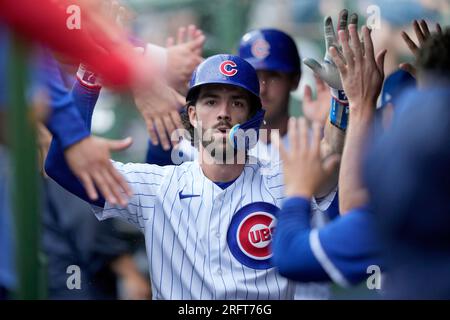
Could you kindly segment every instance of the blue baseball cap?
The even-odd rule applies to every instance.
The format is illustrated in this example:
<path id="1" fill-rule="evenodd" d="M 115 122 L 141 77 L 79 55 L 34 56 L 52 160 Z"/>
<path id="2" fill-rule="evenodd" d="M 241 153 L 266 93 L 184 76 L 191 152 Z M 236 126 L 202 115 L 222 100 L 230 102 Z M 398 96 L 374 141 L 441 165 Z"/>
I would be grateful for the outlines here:
<path id="1" fill-rule="evenodd" d="M 285 33 L 276 29 L 258 29 L 246 33 L 241 39 L 239 49 L 239 56 L 247 61 L 257 70 L 267 70 L 284 72 L 289 73 L 301 73 L 301 69 L 300 56 L 296 45 L 293 39 Z"/>

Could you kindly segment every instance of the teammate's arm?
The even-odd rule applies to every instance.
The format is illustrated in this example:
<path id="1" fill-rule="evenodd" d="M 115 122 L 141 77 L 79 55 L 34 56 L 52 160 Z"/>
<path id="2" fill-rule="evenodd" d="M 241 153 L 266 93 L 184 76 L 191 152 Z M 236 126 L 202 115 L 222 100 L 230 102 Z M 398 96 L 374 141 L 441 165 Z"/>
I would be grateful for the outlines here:
<path id="1" fill-rule="evenodd" d="M 320 162 L 320 138 L 321 134 L 320 125 L 314 124 L 312 141 L 308 143 L 308 128 L 304 119 L 291 119 L 289 123 L 289 139 L 290 151 L 286 152 L 283 146 L 279 146 L 283 164 L 286 199 L 278 215 L 277 228 L 274 234 L 273 251 L 274 264 L 282 275 L 300 281 L 327 281 L 331 279 L 337 283 L 343 286 L 358 282 L 366 276 L 367 267 L 372 264 L 379 264 L 378 257 L 379 250 L 372 215 L 365 209 L 356 209 L 344 217 L 339 217 L 320 229 L 311 229 L 310 225 L 311 215 L 311 198 L 323 182 L 333 171 L 337 165 L 339 156 L 334 155 L 324 162 Z M 274 143 L 279 143 L 275 137 Z"/>
<path id="2" fill-rule="evenodd" d="M 313 70 L 317 77 L 323 80 L 330 88 L 332 99 L 331 98 L 330 114 L 324 129 L 324 137 L 321 143 L 322 160 L 326 159 L 333 154 L 342 154 L 348 117 L 348 101 L 344 92 L 338 70 L 331 58 L 328 49 L 333 46 L 338 48 L 339 44 L 335 34 L 333 23 L 331 17 L 326 17 L 324 24 L 325 45 L 327 50 L 322 64 L 311 58 L 304 59 L 304 63 Z M 335 172 L 326 180 L 317 192 L 316 197 L 323 197 L 330 193 L 336 186 L 338 182 L 339 168 L 336 168 Z M 346 30 L 348 19 L 348 11 L 344 9 L 339 13 L 338 30 Z M 358 15 L 352 14 L 350 18 L 350 24 L 358 25 Z"/>
<path id="3" fill-rule="evenodd" d="M 120 34 L 115 26 L 95 12 L 89 2 L 77 1 L 76 4 L 81 12 L 83 27 L 75 30 L 69 28 L 68 23 L 70 15 L 65 12 L 67 8 L 53 1 L 47 0 L 23 0 L 19 3 L 13 0 L 1 0 L 0 5 L 0 19 L 6 22 L 11 29 L 33 41 L 37 41 L 58 52 L 78 63 L 82 61 L 102 75 L 104 82 L 116 86 L 128 86 L 135 81 L 140 81 L 144 79 L 143 70 L 148 71 L 148 65 L 144 66 L 144 59 L 137 54 L 124 38 L 119 39 L 118 34 Z M 149 78 L 148 72 L 145 77 Z"/>
<path id="4" fill-rule="evenodd" d="M 354 208 L 368 204 L 368 193 L 362 181 L 362 159 L 369 131 L 373 122 L 377 99 L 381 89 L 384 77 L 384 58 L 387 50 L 381 51 L 375 58 L 373 45 L 369 29 L 365 25 L 362 30 L 364 42 L 363 46 L 359 38 L 356 25 L 352 24 L 349 27 L 349 33 L 339 30 L 339 37 L 343 46 L 343 56 L 339 55 L 335 47 L 331 47 L 330 53 L 340 73 L 344 89 L 348 97 L 351 116 L 341 165 L 339 181 L 340 198 L 339 199 L 341 212 L 347 212 Z"/>
<path id="5" fill-rule="evenodd" d="M 67 190 L 75 194 L 84 200 L 102 207 L 105 201 L 103 197 L 98 197 L 98 193 L 94 187 L 94 183 L 107 200 L 111 203 L 124 205 L 127 203 L 121 194 L 121 188 L 129 193 L 127 185 L 123 178 L 112 166 L 109 159 L 109 154 L 110 150 L 120 150 L 128 146 L 132 141 L 111 141 L 89 136 L 64 149 L 57 139 L 53 139 L 46 162 L 45 169 L 47 174 Z M 75 84 L 70 96 L 69 102 L 76 108 L 79 115 L 84 123 L 84 128 L 89 131 L 93 110 L 101 88 L 82 86 L 79 79 Z"/>

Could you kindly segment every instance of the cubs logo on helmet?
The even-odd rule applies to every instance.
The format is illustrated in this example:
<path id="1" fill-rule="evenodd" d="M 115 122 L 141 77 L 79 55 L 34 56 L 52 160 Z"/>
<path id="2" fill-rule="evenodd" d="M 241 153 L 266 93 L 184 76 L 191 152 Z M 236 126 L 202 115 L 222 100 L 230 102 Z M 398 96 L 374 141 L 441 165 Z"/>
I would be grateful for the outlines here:
<path id="1" fill-rule="evenodd" d="M 220 72 L 224 75 L 230 77 L 235 75 L 238 73 L 237 64 L 234 62 L 230 60 L 228 60 L 223 62 L 222 62 L 219 67 Z"/>
<path id="2" fill-rule="evenodd" d="M 247 61 L 257 70 L 267 70 L 292 73 L 301 73 L 301 68 L 299 52 L 294 39 L 284 32 L 276 29 L 258 29 L 246 33 L 241 39 L 239 47 L 239 56 Z"/>
<path id="3" fill-rule="evenodd" d="M 270 53 L 270 45 L 265 39 L 261 38 L 254 41 L 251 47 L 251 52 L 253 56 L 259 59 L 265 59 Z"/>
<path id="4" fill-rule="evenodd" d="M 230 224 L 227 235 L 227 243 L 234 257 L 240 262 L 248 267 L 255 269 L 268 269 L 272 267 L 271 259 L 272 257 L 271 245 L 276 223 L 276 215 L 279 209 L 274 204 L 263 202 L 255 202 L 242 207 L 233 217 Z"/>

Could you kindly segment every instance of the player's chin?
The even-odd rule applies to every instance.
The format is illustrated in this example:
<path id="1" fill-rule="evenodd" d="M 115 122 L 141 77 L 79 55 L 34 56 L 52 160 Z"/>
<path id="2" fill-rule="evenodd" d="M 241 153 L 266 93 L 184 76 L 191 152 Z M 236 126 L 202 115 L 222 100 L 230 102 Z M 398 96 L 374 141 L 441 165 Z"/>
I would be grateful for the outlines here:
<path id="1" fill-rule="evenodd" d="M 234 164 L 236 159 L 235 158 L 236 153 L 233 147 L 230 142 L 226 139 L 222 140 L 222 139 L 218 141 L 216 140 L 214 144 L 214 148 L 211 150 L 211 154 L 215 160 L 216 164 Z"/>

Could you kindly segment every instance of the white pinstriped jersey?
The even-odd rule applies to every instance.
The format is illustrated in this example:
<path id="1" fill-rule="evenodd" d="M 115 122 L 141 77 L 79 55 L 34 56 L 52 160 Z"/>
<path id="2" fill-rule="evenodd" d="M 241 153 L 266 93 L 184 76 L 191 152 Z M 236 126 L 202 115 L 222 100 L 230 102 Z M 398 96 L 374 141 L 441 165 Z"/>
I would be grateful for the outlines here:
<path id="1" fill-rule="evenodd" d="M 223 190 L 204 175 L 198 161 L 186 162 L 178 166 L 160 166 L 145 164 L 125 164 L 113 162 L 115 167 L 123 174 L 133 189 L 134 195 L 126 208 L 113 207 L 107 202 L 104 208 L 93 207 L 99 220 L 113 217 L 121 217 L 141 228 L 145 235 L 154 299 L 292 299 L 294 294 L 294 284 L 281 276 L 270 265 L 270 243 L 275 221 L 274 205 L 279 208 L 283 197 L 283 179 L 279 165 L 269 167 L 258 160 L 251 158 L 254 164 L 248 163 L 239 177 L 229 186 Z"/>
<path id="2" fill-rule="evenodd" d="M 326 283 L 297 283 L 295 291 L 295 300 L 329 299 L 330 295 L 330 285 Z M 312 227 L 321 227 L 328 222 L 328 218 L 325 212 L 328 208 L 336 195 L 337 187 L 318 204 L 313 197 L 311 207 L 312 216 L 311 223 Z M 279 160 L 279 154 L 277 150 L 273 149 L 271 144 L 265 144 L 264 142 L 258 141 L 257 145 L 249 151 L 249 154 L 254 156 L 264 161 Z M 179 146 L 184 155 L 184 159 L 197 159 L 198 152 L 187 140 L 183 140 Z M 280 143 L 287 149 L 289 149 L 289 140 L 287 134 L 280 138 Z"/>

